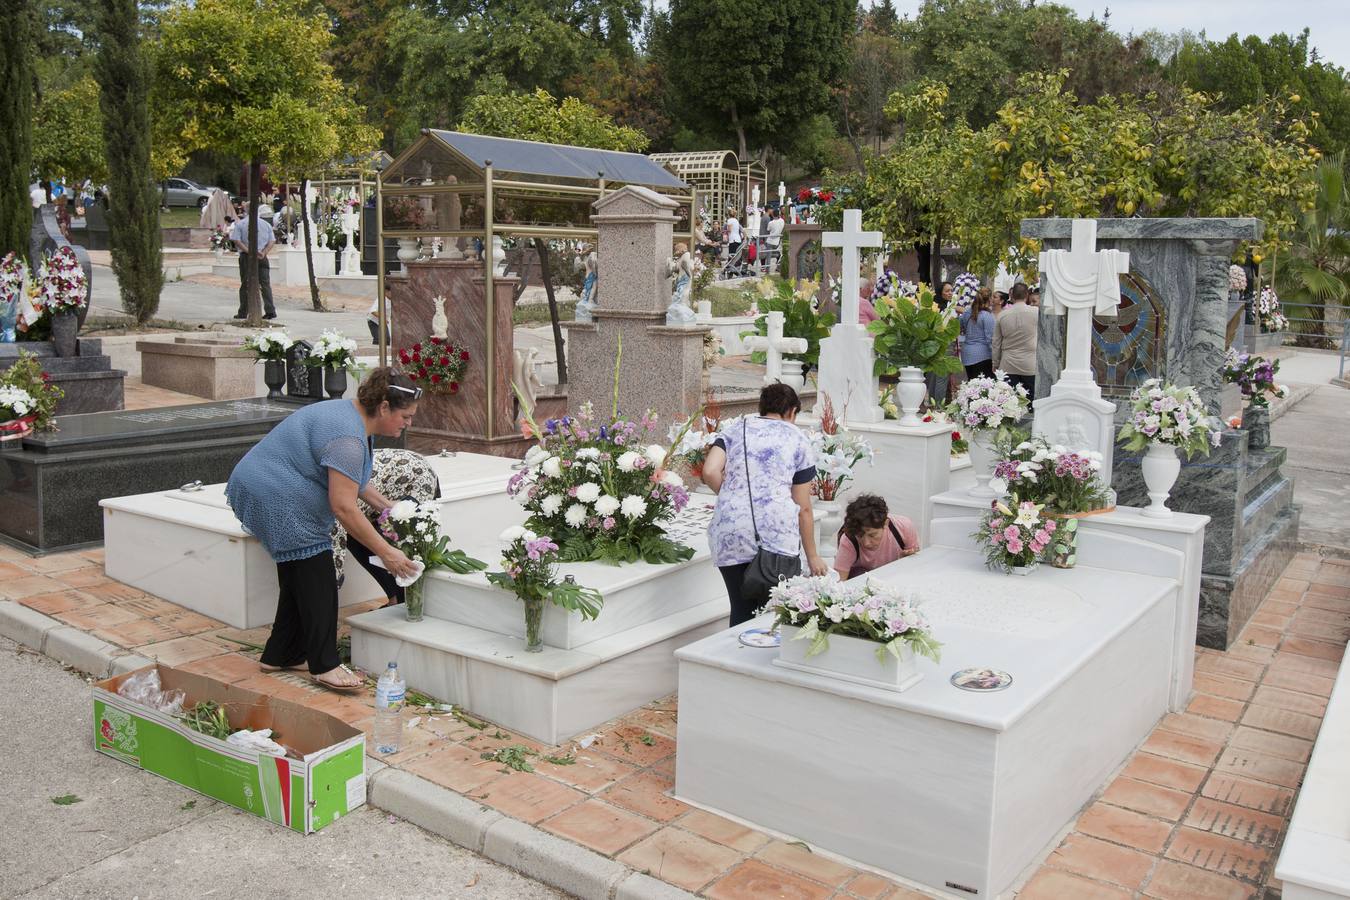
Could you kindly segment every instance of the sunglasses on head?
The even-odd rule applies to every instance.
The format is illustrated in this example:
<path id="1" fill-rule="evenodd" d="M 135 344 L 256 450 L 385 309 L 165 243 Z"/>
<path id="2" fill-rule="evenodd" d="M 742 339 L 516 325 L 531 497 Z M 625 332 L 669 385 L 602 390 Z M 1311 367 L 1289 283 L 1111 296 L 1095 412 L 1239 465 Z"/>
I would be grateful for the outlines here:
<path id="1" fill-rule="evenodd" d="M 397 391 L 411 396 L 411 400 L 415 401 L 419 400 L 423 392 L 421 388 L 409 388 L 394 384 L 389 384 L 390 391 Z M 395 398 L 391 395 L 390 400 Z"/>

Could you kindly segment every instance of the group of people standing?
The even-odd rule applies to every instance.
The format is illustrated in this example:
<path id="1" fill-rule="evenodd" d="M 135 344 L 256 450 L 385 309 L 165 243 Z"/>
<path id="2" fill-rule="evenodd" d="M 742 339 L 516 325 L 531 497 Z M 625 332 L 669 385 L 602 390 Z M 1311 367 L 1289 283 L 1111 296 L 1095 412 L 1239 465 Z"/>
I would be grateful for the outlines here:
<path id="1" fill-rule="evenodd" d="M 1023 385 L 1033 397 L 1035 387 L 1039 292 L 1018 281 L 1007 295 L 981 287 L 967 309 L 960 314 L 961 336 L 958 342 L 958 351 L 968 379 L 982 376 L 993 377 L 995 370 L 1004 372 L 1011 383 Z M 944 283 L 944 293 L 952 286 Z"/>

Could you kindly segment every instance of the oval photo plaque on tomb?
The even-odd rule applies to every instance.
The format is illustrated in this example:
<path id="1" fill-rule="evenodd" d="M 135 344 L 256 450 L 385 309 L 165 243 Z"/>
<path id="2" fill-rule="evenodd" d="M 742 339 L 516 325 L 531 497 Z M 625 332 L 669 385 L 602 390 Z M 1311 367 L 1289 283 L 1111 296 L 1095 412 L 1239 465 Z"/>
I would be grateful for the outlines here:
<path id="1" fill-rule="evenodd" d="M 950 683 L 959 689 L 975 692 L 994 692 L 1004 690 L 1012 684 L 1013 680 L 1012 676 L 1005 671 L 986 668 L 975 667 L 961 670 L 951 676 Z"/>

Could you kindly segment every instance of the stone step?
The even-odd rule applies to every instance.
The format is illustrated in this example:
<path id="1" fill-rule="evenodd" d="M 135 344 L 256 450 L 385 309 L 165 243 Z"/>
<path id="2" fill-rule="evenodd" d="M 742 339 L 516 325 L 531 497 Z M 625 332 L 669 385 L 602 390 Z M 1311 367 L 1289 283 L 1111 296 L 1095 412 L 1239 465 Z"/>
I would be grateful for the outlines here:
<path id="1" fill-rule="evenodd" d="M 1244 544 L 1249 545 L 1258 540 L 1271 526 L 1280 515 L 1290 508 L 1293 502 L 1294 482 L 1277 471 L 1260 492 L 1250 497 L 1243 508 L 1241 532 Z"/>
<path id="2" fill-rule="evenodd" d="M 1281 477 L 1279 471 L 1287 456 L 1287 450 L 1283 447 L 1272 446 L 1258 450 L 1248 450 L 1242 481 L 1242 488 L 1244 503 L 1264 493 L 1269 486 Z"/>

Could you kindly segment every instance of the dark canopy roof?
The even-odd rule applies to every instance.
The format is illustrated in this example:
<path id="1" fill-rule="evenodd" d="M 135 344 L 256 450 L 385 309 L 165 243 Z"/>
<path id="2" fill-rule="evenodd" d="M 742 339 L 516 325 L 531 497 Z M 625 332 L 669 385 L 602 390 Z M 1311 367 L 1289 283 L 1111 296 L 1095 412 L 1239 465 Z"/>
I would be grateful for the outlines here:
<path id="1" fill-rule="evenodd" d="M 497 171 L 594 182 L 602 176 L 606 181 L 660 188 L 683 189 L 688 186 L 662 166 L 642 154 L 586 148 L 447 131 L 437 129 L 429 132 L 482 169 L 489 160 Z"/>

